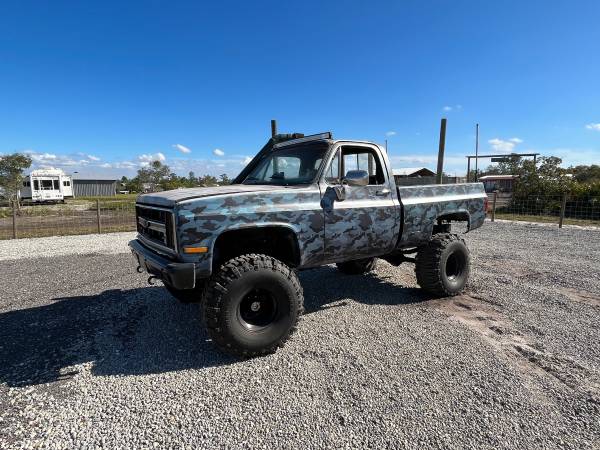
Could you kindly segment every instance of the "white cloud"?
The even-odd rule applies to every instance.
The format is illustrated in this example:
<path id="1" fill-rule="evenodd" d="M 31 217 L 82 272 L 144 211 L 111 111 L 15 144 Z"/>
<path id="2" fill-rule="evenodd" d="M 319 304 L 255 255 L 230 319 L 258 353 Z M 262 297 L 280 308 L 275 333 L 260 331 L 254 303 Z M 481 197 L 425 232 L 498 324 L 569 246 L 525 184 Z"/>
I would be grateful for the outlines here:
<path id="1" fill-rule="evenodd" d="M 225 152 L 222 150 L 217 148 L 213 150 L 213 154 L 216 156 L 217 156 L 221 157 L 225 155 Z"/>
<path id="2" fill-rule="evenodd" d="M 143 154 L 138 156 L 138 160 L 140 161 L 140 166 L 147 166 L 154 161 L 158 161 L 162 162 L 166 160 L 166 158 L 164 154 L 160 152 L 158 152 L 154 154 Z"/>
<path id="3" fill-rule="evenodd" d="M 598 131 L 600 131 L 600 123 L 591 123 L 586 125 L 586 129 Z"/>
<path id="4" fill-rule="evenodd" d="M 29 150 L 24 153 L 26 153 L 31 157 L 34 162 L 51 162 L 57 160 L 57 156 L 55 154 L 45 153 L 41 153 L 35 152 L 31 150 Z"/>
<path id="5" fill-rule="evenodd" d="M 187 154 L 191 153 L 191 149 L 181 144 L 174 144 L 173 147 L 180 151 L 182 153 Z"/>
<path id="6" fill-rule="evenodd" d="M 247 156 L 241 161 L 240 160 L 240 164 L 244 166 L 248 165 L 252 160 L 254 158 Z"/>
<path id="7" fill-rule="evenodd" d="M 513 151 L 516 145 L 522 143 L 523 141 L 522 139 L 515 137 L 505 140 L 498 138 L 490 139 L 488 142 L 491 146 L 494 151 L 511 153 Z"/>
<path id="8" fill-rule="evenodd" d="M 87 158 L 91 161 L 96 161 L 94 162 L 100 161 L 100 158 L 93 155 L 89 155 L 88 153 Z"/>
<path id="9" fill-rule="evenodd" d="M 126 170 L 138 168 L 136 163 L 129 161 L 121 161 L 119 162 L 115 162 L 113 165 L 114 168 L 119 169 L 128 169 Z"/>
<path id="10" fill-rule="evenodd" d="M 394 136 L 398 133 L 395 131 L 389 131 L 384 134 L 389 137 Z"/>
<path id="11" fill-rule="evenodd" d="M 458 104 L 457 105 L 451 106 L 445 106 L 441 109 L 445 112 L 458 111 L 462 110 L 462 105 Z"/>
<path id="12" fill-rule="evenodd" d="M 112 168 L 112 165 L 109 163 L 104 163 L 99 166 L 102 168 L 106 168 L 104 169 Z"/>

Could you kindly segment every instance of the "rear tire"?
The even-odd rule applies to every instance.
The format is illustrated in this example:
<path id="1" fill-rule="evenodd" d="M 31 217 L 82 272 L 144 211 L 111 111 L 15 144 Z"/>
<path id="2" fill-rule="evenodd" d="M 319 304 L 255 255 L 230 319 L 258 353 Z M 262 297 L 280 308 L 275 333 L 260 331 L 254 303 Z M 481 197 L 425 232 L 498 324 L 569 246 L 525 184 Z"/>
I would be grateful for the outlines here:
<path id="1" fill-rule="evenodd" d="M 345 262 L 336 264 L 339 271 L 345 274 L 352 275 L 357 275 L 367 273 L 375 269 L 376 267 L 376 258 L 366 258 L 363 259 Z"/>
<path id="2" fill-rule="evenodd" d="M 470 254 L 464 240 L 455 234 L 445 233 L 434 235 L 428 243 L 419 249 L 416 258 L 415 271 L 418 285 L 431 294 L 439 297 L 452 296 L 456 295 L 462 291 L 468 280 L 470 269 Z"/>
<path id="3" fill-rule="evenodd" d="M 193 303 L 197 303 L 201 302 L 203 293 L 205 286 L 205 281 L 198 281 L 197 286 L 193 289 L 177 289 L 170 285 L 165 282 L 164 286 L 169 293 L 177 300 L 182 303 L 186 304 Z"/>
<path id="4" fill-rule="evenodd" d="M 234 258 L 226 262 L 210 279 L 205 291 L 203 306 L 203 316 L 209 334 L 215 344 L 221 350 L 237 357 L 252 357 L 275 352 L 277 348 L 282 347 L 296 328 L 303 309 L 303 292 L 296 273 L 280 261 L 269 256 L 257 254 L 249 254 Z"/>

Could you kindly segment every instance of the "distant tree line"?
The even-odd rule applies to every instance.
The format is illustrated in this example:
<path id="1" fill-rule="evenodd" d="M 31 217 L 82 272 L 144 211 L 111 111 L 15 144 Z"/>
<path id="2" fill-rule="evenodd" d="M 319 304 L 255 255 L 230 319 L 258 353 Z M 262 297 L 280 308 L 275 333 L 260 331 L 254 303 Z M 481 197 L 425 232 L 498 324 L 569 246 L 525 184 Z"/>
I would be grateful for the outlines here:
<path id="1" fill-rule="evenodd" d="M 575 217 L 588 215 L 592 210 L 594 215 L 598 215 L 600 199 L 600 165 L 579 165 L 566 168 L 560 167 L 562 160 L 555 156 L 539 157 L 535 163 L 530 159 L 524 159 L 515 156 L 479 172 L 479 177 L 486 175 L 518 175 L 519 177 L 515 182 L 513 195 L 509 208 L 516 210 L 527 210 L 533 213 L 547 212 L 558 213 L 563 195 L 567 194 L 566 213 L 567 217 Z M 471 170 L 470 177 L 471 181 L 475 179 L 475 172 Z M 589 217 L 596 219 L 600 217 Z"/>
<path id="2" fill-rule="evenodd" d="M 122 177 L 121 182 L 123 189 L 132 192 L 138 192 L 168 190 L 181 188 L 217 186 L 231 184 L 231 180 L 227 174 L 222 174 L 217 177 L 210 175 L 196 176 L 193 171 L 189 171 L 188 176 L 180 176 L 171 171 L 168 165 L 164 164 L 160 161 L 153 161 L 150 165 L 139 169 L 136 176 L 130 179 L 125 176 Z"/>
<path id="3" fill-rule="evenodd" d="M 520 177 L 515 181 L 514 196 L 527 196 L 534 193 L 545 193 L 549 195 L 559 195 L 563 193 L 570 193 L 580 196 L 591 196 L 596 197 L 600 196 L 600 165 L 581 165 L 564 168 L 560 166 L 562 162 L 561 158 L 551 156 L 538 158 L 535 164 L 533 160 L 513 157 L 506 160 L 479 172 L 479 177 L 486 175 L 516 175 Z M 475 180 L 475 172 L 473 169 L 469 175 L 470 180 Z"/>

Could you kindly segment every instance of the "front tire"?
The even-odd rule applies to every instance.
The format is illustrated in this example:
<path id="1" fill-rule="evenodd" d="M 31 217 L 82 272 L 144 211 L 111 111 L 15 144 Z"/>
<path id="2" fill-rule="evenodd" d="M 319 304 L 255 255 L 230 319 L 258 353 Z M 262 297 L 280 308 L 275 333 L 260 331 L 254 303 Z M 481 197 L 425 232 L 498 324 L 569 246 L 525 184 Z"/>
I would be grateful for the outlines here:
<path id="1" fill-rule="evenodd" d="M 228 260 L 211 278 L 204 293 L 203 315 L 209 335 L 217 347 L 225 352 L 238 357 L 252 357 L 275 352 L 277 348 L 282 347 L 296 328 L 303 309 L 303 292 L 296 273 L 280 261 L 269 256 L 257 254 L 247 254 Z"/>
<path id="2" fill-rule="evenodd" d="M 464 240 L 455 234 L 444 233 L 435 235 L 429 242 L 418 250 L 415 267 L 416 278 L 419 286 L 431 294 L 440 297 L 454 296 L 460 293 L 466 285 L 470 270 L 470 254 Z"/>
<path id="3" fill-rule="evenodd" d="M 376 265 L 376 258 L 366 258 L 363 259 L 338 263 L 336 265 L 339 271 L 345 274 L 350 275 L 357 275 L 367 273 L 375 269 Z"/>

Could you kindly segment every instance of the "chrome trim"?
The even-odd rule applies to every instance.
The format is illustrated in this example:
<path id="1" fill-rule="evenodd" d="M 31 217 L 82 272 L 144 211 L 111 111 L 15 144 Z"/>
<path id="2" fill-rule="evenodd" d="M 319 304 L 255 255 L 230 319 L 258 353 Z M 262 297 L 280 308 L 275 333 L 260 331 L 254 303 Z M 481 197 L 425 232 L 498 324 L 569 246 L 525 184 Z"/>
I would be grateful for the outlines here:
<path id="1" fill-rule="evenodd" d="M 141 241 L 145 245 L 151 248 L 157 252 L 157 253 L 162 254 L 169 257 L 175 256 L 178 254 L 174 250 L 168 247 L 158 244 L 157 242 L 147 238 L 143 234 L 137 233 L 137 239 Z"/>
<path id="2" fill-rule="evenodd" d="M 159 249 L 168 252 L 169 255 L 178 255 L 179 251 L 176 228 L 175 223 L 175 208 L 167 208 L 152 206 L 141 203 L 136 202 L 136 206 L 143 208 L 163 211 L 168 212 L 171 218 L 171 230 L 174 248 L 167 247 L 159 244 L 145 237 L 138 232 L 138 237 L 145 243 L 149 246 L 154 247 L 158 250 Z M 165 230 L 165 236 L 166 234 L 166 222 L 164 226 Z M 137 218 L 137 208 L 136 211 L 136 220 Z M 153 222 L 146 219 L 149 222 Z M 163 224 L 157 223 L 159 225 Z"/>
<path id="3" fill-rule="evenodd" d="M 142 217 L 138 217 L 138 223 L 144 228 L 155 229 L 153 230 L 159 231 L 164 233 L 166 238 L 166 225 L 159 222 L 154 221 L 146 219 Z"/>

